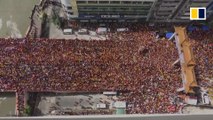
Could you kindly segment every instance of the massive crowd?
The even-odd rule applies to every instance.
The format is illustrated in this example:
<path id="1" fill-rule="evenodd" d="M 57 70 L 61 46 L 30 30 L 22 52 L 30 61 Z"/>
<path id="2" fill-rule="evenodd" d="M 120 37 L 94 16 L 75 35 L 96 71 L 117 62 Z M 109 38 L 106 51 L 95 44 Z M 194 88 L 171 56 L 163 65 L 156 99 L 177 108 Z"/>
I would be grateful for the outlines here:
<path id="1" fill-rule="evenodd" d="M 133 114 L 136 113 L 170 113 L 177 112 L 180 106 L 172 102 L 176 93 L 176 89 L 182 86 L 180 74 L 181 74 L 181 69 L 172 65 L 178 58 L 178 53 L 174 43 L 172 41 L 155 39 L 155 31 L 144 25 L 137 25 L 137 27 L 130 27 L 130 32 L 116 33 L 118 32 L 109 33 L 109 39 L 105 41 L 88 41 L 78 40 L 34 39 L 22 38 L 24 39 L 0 39 L 0 90 L 4 91 L 8 90 L 29 91 L 121 91 L 122 94 L 119 100 L 124 100 L 128 102 L 127 113 Z M 212 70 L 213 54 L 211 54 L 212 48 L 212 39 L 206 37 L 211 36 L 212 31 L 205 36 L 196 33 L 191 39 L 196 60 L 197 60 L 197 71 L 200 81 L 205 80 L 200 77 L 211 77 L 213 72 Z"/>
<path id="2" fill-rule="evenodd" d="M 213 47 L 213 31 L 212 29 L 209 31 L 200 31 L 202 30 L 195 31 L 189 34 L 190 38 L 190 39 L 192 46 L 194 55 L 196 60 L 196 64 L 197 64 L 195 69 L 196 75 L 197 80 L 200 86 L 206 88 L 212 87 L 212 84 L 209 84 L 209 79 L 212 79 L 213 75 L 213 53 L 212 55 Z"/>

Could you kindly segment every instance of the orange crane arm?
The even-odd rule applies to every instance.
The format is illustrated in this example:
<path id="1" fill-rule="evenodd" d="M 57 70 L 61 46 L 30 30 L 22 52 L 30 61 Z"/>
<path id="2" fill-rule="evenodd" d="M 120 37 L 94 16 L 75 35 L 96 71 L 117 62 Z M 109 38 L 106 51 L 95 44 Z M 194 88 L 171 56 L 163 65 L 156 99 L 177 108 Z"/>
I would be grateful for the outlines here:
<path id="1" fill-rule="evenodd" d="M 186 93 L 194 93 L 193 88 L 198 86 L 197 83 L 194 70 L 195 64 L 196 66 L 194 56 L 192 51 L 190 42 L 186 33 L 186 29 L 183 27 L 175 27 L 175 34 L 176 32 L 175 39 L 176 45 L 178 49 L 178 53 L 179 53 L 181 67 L 182 75 L 183 86 Z"/>

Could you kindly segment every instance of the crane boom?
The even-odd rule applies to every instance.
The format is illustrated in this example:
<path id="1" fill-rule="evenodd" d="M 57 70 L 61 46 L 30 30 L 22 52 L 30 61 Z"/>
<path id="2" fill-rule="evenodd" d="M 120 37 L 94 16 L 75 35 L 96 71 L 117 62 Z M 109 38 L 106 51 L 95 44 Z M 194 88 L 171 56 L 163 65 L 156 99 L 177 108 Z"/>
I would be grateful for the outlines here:
<path id="1" fill-rule="evenodd" d="M 186 31 L 185 27 L 175 27 L 175 36 L 174 34 L 176 46 L 178 50 L 179 57 L 181 68 L 181 70 L 182 74 L 181 74 L 183 86 L 185 93 L 195 93 L 193 88 L 198 87 L 198 86 L 195 75 L 194 68 L 196 64 L 195 61 L 194 56 L 192 51 L 190 42 L 188 37 Z"/>

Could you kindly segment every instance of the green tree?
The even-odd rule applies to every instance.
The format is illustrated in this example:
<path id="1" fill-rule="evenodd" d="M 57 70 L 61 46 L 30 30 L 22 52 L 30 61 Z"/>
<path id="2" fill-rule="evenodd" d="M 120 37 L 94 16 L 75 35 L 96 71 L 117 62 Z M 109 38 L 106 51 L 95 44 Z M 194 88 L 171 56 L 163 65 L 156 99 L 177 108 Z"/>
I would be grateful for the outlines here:
<path id="1" fill-rule="evenodd" d="M 24 115 L 29 116 L 32 114 L 32 108 L 28 105 L 27 104 L 24 110 Z"/>
<path id="2" fill-rule="evenodd" d="M 60 28 L 62 27 L 62 21 L 59 15 L 59 12 L 55 11 L 53 11 L 52 18 L 52 20 L 53 24 L 54 24 Z"/>

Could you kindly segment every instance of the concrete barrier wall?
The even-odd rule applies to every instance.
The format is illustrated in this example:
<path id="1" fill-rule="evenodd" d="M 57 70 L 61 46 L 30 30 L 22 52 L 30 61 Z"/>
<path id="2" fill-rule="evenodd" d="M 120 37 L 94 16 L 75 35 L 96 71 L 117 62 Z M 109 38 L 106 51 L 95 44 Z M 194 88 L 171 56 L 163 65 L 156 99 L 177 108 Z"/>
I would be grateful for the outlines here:
<path id="1" fill-rule="evenodd" d="M 27 37 L 35 38 L 34 37 L 33 33 L 34 34 L 36 34 L 36 32 L 38 32 L 42 31 L 40 30 L 41 28 L 37 26 L 41 26 L 38 24 L 37 25 L 35 21 L 36 21 L 38 22 L 40 18 L 38 16 L 40 15 L 39 10 L 41 13 L 41 10 L 43 10 L 45 5 L 47 1 L 48 0 L 40 0 L 40 3 L 37 5 L 35 5 L 32 11 L 30 18 L 30 24 L 25 35 Z M 41 33 L 37 33 L 39 34 Z"/>

